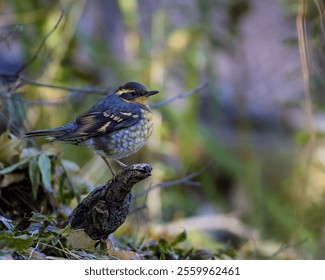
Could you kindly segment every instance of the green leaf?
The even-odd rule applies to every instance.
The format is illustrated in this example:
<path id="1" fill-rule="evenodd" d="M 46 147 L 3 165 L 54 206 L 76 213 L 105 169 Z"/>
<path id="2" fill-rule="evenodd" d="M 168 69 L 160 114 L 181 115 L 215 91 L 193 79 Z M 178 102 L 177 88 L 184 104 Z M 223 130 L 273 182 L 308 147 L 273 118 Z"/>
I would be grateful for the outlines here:
<path id="1" fill-rule="evenodd" d="M 184 231 L 175 237 L 175 239 L 171 242 L 171 246 L 174 246 L 180 243 L 185 241 L 187 237 L 187 233 L 185 229 L 184 230 Z"/>
<path id="2" fill-rule="evenodd" d="M 158 252 L 159 256 L 158 256 L 160 260 L 165 260 L 166 258 L 165 253 L 166 255 L 167 250 L 171 247 L 170 246 L 167 241 L 163 238 L 161 237 L 158 244 L 158 248 L 159 248 Z"/>
<path id="3" fill-rule="evenodd" d="M 42 181 L 42 182 L 44 186 L 48 191 L 52 192 L 51 185 L 51 162 L 48 156 L 44 153 L 42 153 L 39 157 L 38 161 L 38 165 L 41 173 Z"/>
<path id="4" fill-rule="evenodd" d="M 28 220 L 32 222 L 39 222 L 37 223 L 43 222 L 47 222 L 51 223 L 55 221 L 55 216 L 53 215 L 45 215 L 38 213 L 34 213 Z"/>
<path id="5" fill-rule="evenodd" d="M 11 172 L 27 164 L 29 160 L 30 159 L 25 159 L 17 163 L 7 167 L 1 170 L 0 171 L 0 175 L 3 175 Z"/>
<path id="6" fill-rule="evenodd" d="M 160 251 L 163 252 L 164 252 L 170 248 L 169 244 L 168 243 L 165 239 L 161 237 L 158 244 L 159 246 Z"/>
<path id="7" fill-rule="evenodd" d="M 92 240 L 83 229 L 81 229 L 75 230 L 70 228 L 71 230 L 69 233 L 67 229 L 65 232 L 65 237 L 72 246 L 72 248 L 77 249 L 79 249 L 89 251 L 94 251 L 97 241 L 96 240 Z"/>
<path id="8" fill-rule="evenodd" d="M 30 247 L 34 241 L 34 237 L 31 237 L 27 235 L 15 236 L 9 233 L 5 232 L 4 232 L 0 234 L 0 249 L 3 250 L 9 250 L 13 252 L 17 251 L 21 251 Z"/>
<path id="9" fill-rule="evenodd" d="M 37 159 L 34 156 L 29 163 L 29 170 L 28 170 L 31 183 L 32 187 L 32 194 L 34 199 L 36 200 L 37 196 L 38 189 L 40 181 L 40 171 L 38 165 Z"/>

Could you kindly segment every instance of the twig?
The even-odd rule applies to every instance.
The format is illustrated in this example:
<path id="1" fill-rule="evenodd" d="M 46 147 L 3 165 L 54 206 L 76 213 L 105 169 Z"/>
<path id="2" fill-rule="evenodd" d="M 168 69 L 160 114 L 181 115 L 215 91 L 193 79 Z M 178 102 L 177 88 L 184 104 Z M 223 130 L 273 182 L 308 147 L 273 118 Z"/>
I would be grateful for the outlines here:
<path id="1" fill-rule="evenodd" d="M 28 259 L 31 259 L 33 254 L 34 254 L 35 251 L 38 247 L 40 243 L 40 241 L 39 239 L 36 245 L 31 251 L 30 255 L 29 255 Z"/>
<path id="2" fill-rule="evenodd" d="M 282 244 L 269 258 L 270 260 L 274 259 L 280 254 L 286 250 L 292 248 L 297 247 L 303 244 L 304 243 L 306 243 L 307 239 L 306 237 L 305 239 L 303 239 L 292 244 L 288 243 L 290 244 Z"/>
<path id="3" fill-rule="evenodd" d="M 107 94 L 111 91 L 109 89 L 87 88 L 77 88 L 65 86 L 56 85 L 39 82 L 33 80 L 21 75 L 19 78 L 20 81 L 24 83 L 16 86 L 16 89 L 25 85 L 28 84 L 32 86 L 40 87 L 53 88 L 72 92 L 89 93 L 93 94 L 98 93 L 103 94 Z M 151 105 L 152 108 L 157 108 L 165 105 L 172 102 L 177 99 L 185 98 L 200 91 L 208 85 L 208 83 L 205 83 L 192 90 L 167 99 L 159 103 Z M 70 96 L 57 100 L 59 101 L 27 101 L 33 105 L 54 106 L 58 104 L 63 103 L 70 99 Z M 13 73 L 12 76 L 16 76 Z"/>
<path id="4" fill-rule="evenodd" d="M 64 86 L 48 84 L 35 81 L 28 78 L 22 75 L 20 75 L 14 86 L 10 86 L 10 91 L 15 91 L 20 88 L 28 84 L 32 86 L 44 87 L 49 88 L 53 88 L 71 92 L 70 94 L 64 97 L 56 99 L 51 101 L 37 100 L 27 100 L 23 98 L 12 95 L 7 95 L 9 87 L 1 91 L 0 92 L 0 98 L 3 98 L 15 100 L 19 100 L 32 106 L 56 106 L 67 102 L 75 97 L 77 93 L 83 94 L 87 93 L 88 94 L 92 94 L 96 96 L 103 96 L 103 94 L 109 94 L 109 89 L 103 90 L 105 89 L 89 88 L 76 88 Z M 6 77 L 14 77 L 17 75 L 14 73 L 6 73 Z"/>
<path id="5" fill-rule="evenodd" d="M 23 102 L 26 102 L 28 105 L 33 106 L 58 106 L 62 104 L 66 104 L 69 100 L 71 100 L 74 95 L 75 94 L 69 94 L 68 96 L 61 98 L 59 98 L 55 100 L 50 101 L 40 100 L 29 100 L 23 99 Z"/>
<path id="6" fill-rule="evenodd" d="M 68 97 L 61 98 L 55 101 L 47 101 L 35 100 L 31 101 L 23 100 L 25 102 L 35 106 L 37 105 L 44 106 L 55 106 L 64 103 L 72 98 L 76 92 L 81 93 L 86 93 L 93 94 L 97 93 L 102 94 L 110 94 L 110 89 L 88 88 L 77 88 L 66 86 L 56 85 L 39 82 L 33 80 L 25 76 L 20 75 L 18 80 L 21 82 L 15 85 L 14 90 L 26 85 L 27 84 L 32 86 L 59 89 L 65 91 L 70 91 L 72 95 L 66 96 Z M 202 84 L 196 88 L 190 91 L 186 92 L 165 100 L 159 103 L 151 105 L 152 108 L 157 108 L 163 106 L 172 102 L 177 99 L 185 98 L 200 91 L 206 87 L 208 84 L 207 82 Z M 9 76 L 16 77 L 17 73 L 6 73 L 6 76 L 11 77 Z M 8 91 L 6 90 L 0 91 L 0 95 Z M 13 96 L 9 98 L 14 98 Z"/>
<path id="7" fill-rule="evenodd" d="M 60 89 L 66 91 L 76 92 L 91 93 L 102 93 L 106 94 L 110 91 L 106 89 L 88 88 L 76 88 L 72 87 L 64 86 L 49 84 L 44 83 L 35 81 L 28 78 L 24 76 L 20 76 L 20 80 L 28 84 L 33 86 L 51 88 Z"/>
<path id="8" fill-rule="evenodd" d="M 77 259 L 81 259 L 81 257 L 76 254 L 75 254 L 69 250 L 63 249 L 61 249 L 52 245 L 42 242 L 40 242 L 41 245 L 52 248 L 55 250 L 57 250 L 64 253 L 64 254 L 69 255 Z"/>
<path id="9" fill-rule="evenodd" d="M 16 31 L 14 30 L 9 31 L 11 32 L 7 32 L 7 34 L 3 35 L 0 33 L 0 42 L 5 42 L 5 43 L 9 50 L 11 49 L 10 43 L 8 39 L 9 39 L 9 37 L 13 35 L 13 33 L 14 35 Z"/>
<path id="10" fill-rule="evenodd" d="M 209 162 L 199 170 L 177 180 L 161 183 L 159 183 L 153 186 L 150 186 L 148 189 L 133 196 L 133 200 L 143 196 L 147 196 L 149 192 L 157 188 L 165 188 L 180 184 L 185 184 L 193 186 L 200 186 L 200 183 L 194 182 L 190 180 L 194 178 L 201 174 L 204 170 L 210 166 L 211 162 Z M 135 214 L 138 212 L 143 210 L 147 208 L 147 204 L 145 203 L 137 207 L 130 210 L 129 215 Z"/>
<path id="11" fill-rule="evenodd" d="M 300 55 L 301 67 L 304 89 L 305 101 L 306 123 L 306 129 L 309 134 L 311 142 L 314 142 L 315 138 L 315 130 L 313 118 L 313 106 L 312 102 L 310 81 L 309 72 L 309 52 L 307 39 L 306 34 L 306 15 L 305 15 L 307 7 L 307 0 L 299 0 L 298 7 L 296 22 L 298 38 L 299 53 Z"/>
<path id="12" fill-rule="evenodd" d="M 185 98 L 196 93 L 200 91 L 206 87 L 207 87 L 208 83 L 206 82 L 204 83 L 203 83 L 196 88 L 187 92 L 179 94 L 173 97 L 166 99 L 161 102 L 151 105 L 151 108 L 157 108 L 165 105 L 172 102 L 177 99 L 180 99 Z"/>
<path id="13" fill-rule="evenodd" d="M 305 170 L 299 180 L 298 196 L 300 200 L 299 208 L 297 210 L 297 214 L 299 219 L 303 220 L 306 213 L 306 208 L 305 197 L 307 189 L 311 178 L 310 174 L 310 170 L 312 166 L 313 157 L 317 146 L 316 132 L 315 127 L 313 112 L 312 94 L 310 82 L 310 77 L 309 66 L 310 56 L 309 51 L 308 39 L 306 31 L 306 16 L 307 6 L 310 2 L 306 0 L 299 0 L 296 21 L 297 32 L 298 38 L 298 43 L 301 65 L 302 76 L 304 89 L 304 95 L 305 99 L 304 104 L 304 108 L 306 116 L 306 132 L 308 133 L 309 139 L 308 143 L 305 146 L 303 153 L 303 157 L 301 161 L 301 170 Z"/>
<path id="14" fill-rule="evenodd" d="M 146 190 L 134 195 L 134 199 L 136 199 L 143 196 L 148 194 L 151 191 L 158 188 L 167 188 L 175 185 L 184 184 L 196 187 L 202 185 L 199 183 L 191 180 L 199 175 L 210 166 L 211 162 L 210 162 L 208 163 L 197 171 L 190 174 L 186 176 L 174 181 L 170 181 L 156 184 L 156 185 L 151 186 Z"/>
<path id="15" fill-rule="evenodd" d="M 143 204 L 139 206 L 131 209 L 129 213 L 129 215 L 131 215 L 143 210 L 147 208 L 147 205 L 145 204 Z"/>
<path id="16" fill-rule="evenodd" d="M 25 63 L 17 70 L 16 75 L 19 76 L 23 70 L 24 70 L 31 64 L 36 60 L 41 50 L 44 46 L 48 38 L 52 35 L 59 25 L 64 15 L 64 11 L 65 10 L 61 9 L 61 13 L 56 23 L 50 32 L 45 35 L 36 51 L 31 59 Z"/>

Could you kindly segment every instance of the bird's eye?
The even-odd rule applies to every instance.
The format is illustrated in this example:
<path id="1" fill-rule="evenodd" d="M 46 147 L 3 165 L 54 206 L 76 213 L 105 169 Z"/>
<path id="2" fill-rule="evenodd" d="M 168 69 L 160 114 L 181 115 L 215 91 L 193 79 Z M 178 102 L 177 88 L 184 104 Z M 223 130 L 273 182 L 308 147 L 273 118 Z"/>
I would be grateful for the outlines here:
<path id="1" fill-rule="evenodd" d="M 132 92 L 131 93 L 132 97 L 136 97 L 137 95 L 138 94 L 134 91 Z"/>

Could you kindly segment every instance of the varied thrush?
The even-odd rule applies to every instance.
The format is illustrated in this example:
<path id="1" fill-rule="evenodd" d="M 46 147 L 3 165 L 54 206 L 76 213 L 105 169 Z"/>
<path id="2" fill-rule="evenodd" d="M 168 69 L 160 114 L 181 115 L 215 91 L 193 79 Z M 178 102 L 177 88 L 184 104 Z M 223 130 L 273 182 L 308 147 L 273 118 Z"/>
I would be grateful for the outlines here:
<path id="1" fill-rule="evenodd" d="M 115 173 L 108 161 L 107 158 L 113 159 L 122 166 L 126 166 L 117 159 L 125 158 L 136 152 L 146 144 L 148 139 L 152 132 L 153 122 L 153 116 L 148 106 L 148 97 L 158 93 L 158 91 L 148 91 L 142 84 L 134 82 L 128 82 L 117 89 L 114 94 L 109 95 L 105 98 L 94 105 L 84 113 L 80 115 L 65 125 L 56 128 L 43 130 L 37 130 L 26 133 L 25 137 L 32 137 L 47 136 L 52 141 L 64 141 L 62 142 L 78 145 L 86 145 L 97 154 L 101 156 L 110 169 L 113 175 Z"/>

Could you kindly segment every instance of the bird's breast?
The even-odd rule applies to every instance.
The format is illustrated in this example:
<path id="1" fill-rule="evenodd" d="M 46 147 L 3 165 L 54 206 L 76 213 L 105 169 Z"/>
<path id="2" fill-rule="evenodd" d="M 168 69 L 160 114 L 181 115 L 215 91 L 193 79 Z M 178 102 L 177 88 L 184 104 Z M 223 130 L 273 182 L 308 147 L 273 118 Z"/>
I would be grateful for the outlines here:
<path id="1" fill-rule="evenodd" d="M 136 152 L 140 149 L 147 143 L 148 139 L 152 133 L 153 127 L 153 116 L 151 112 L 146 110 L 142 110 L 142 117 L 135 125 L 113 132 L 108 135 L 93 138 L 93 148 L 98 155 L 105 156 L 111 156 L 117 159 L 125 158 L 132 154 Z"/>

